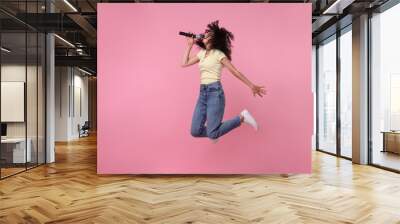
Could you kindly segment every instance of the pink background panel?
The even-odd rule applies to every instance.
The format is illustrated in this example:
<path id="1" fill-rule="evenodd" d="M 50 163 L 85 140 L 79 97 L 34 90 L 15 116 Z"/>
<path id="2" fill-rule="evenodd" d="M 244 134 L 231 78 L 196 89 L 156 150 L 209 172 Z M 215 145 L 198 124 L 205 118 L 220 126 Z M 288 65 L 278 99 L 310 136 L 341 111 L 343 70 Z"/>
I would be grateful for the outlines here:
<path id="1" fill-rule="evenodd" d="M 224 174 L 307 173 L 311 172 L 311 140 L 313 124 L 313 102 L 311 88 L 311 4 L 217 3 L 203 4 L 194 3 L 188 4 L 164 3 L 106 4 L 99 4 L 98 15 L 98 174 L 184 174 L 194 173 Z M 185 68 L 179 67 L 187 44 L 184 37 L 178 35 L 179 31 L 202 33 L 208 23 L 218 19 L 221 27 L 225 27 L 234 34 L 232 61 L 235 67 L 256 84 L 265 85 L 268 93 L 262 98 L 253 96 L 249 88 L 236 78 L 225 68 L 222 73 L 222 81 L 226 97 L 225 120 L 239 114 L 242 109 L 247 108 L 258 121 L 260 128 L 258 133 L 245 124 L 220 138 L 217 144 L 213 144 L 208 138 L 195 138 L 191 136 L 190 129 L 193 112 L 199 92 L 200 78 L 198 64 Z M 199 49 L 194 45 L 190 55 L 195 55 Z"/>

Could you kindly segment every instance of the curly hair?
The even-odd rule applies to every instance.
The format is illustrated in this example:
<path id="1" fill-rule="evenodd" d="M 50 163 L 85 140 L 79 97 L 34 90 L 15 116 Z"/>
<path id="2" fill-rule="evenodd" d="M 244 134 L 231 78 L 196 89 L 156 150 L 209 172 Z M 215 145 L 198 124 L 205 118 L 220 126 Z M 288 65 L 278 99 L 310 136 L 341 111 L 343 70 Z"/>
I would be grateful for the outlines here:
<path id="1" fill-rule="evenodd" d="M 216 21 L 209 23 L 207 26 L 206 32 L 211 32 L 213 33 L 212 37 L 210 41 L 211 45 L 211 49 L 216 49 L 220 50 L 227 56 L 230 61 L 231 59 L 231 46 L 232 48 L 231 40 L 234 40 L 234 36 L 232 32 L 229 31 L 223 27 L 219 27 L 218 23 L 220 22 L 217 19 Z M 196 41 L 196 43 L 200 48 L 205 49 L 206 49 L 206 47 L 202 41 L 201 39 Z"/>

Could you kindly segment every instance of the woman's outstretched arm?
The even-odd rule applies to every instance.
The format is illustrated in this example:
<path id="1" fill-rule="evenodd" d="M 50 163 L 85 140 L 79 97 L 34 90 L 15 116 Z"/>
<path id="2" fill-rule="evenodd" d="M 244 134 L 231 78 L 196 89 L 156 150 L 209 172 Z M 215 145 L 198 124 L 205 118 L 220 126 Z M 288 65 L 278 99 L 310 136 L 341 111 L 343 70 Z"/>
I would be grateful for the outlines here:
<path id="1" fill-rule="evenodd" d="M 198 59 L 197 55 L 196 55 L 190 58 L 189 57 L 191 49 L 194 43 L 194 38 L 191 38 L 187 37 L 188 43 L 187 48 L 185 50 L 181 67 L 186 67 L 194 64 L 198 62 L 199 62 L 199 57 Z"/>
<path id="2" fill-rule="evenodd" d="M 259 95 L 261 98 L 263 94 L 266 94 L 266 91 L 264 86 L 259 86 L 254 84 L 245 76 L 239 71 L 235 68 L 235 67 L 227 57 L 225 57 L 221 59 L 221 63 L 226 67 L 227 67 L 230 72 L 237 78 L 247 85 L 252 91 L 254 96 Z"/>

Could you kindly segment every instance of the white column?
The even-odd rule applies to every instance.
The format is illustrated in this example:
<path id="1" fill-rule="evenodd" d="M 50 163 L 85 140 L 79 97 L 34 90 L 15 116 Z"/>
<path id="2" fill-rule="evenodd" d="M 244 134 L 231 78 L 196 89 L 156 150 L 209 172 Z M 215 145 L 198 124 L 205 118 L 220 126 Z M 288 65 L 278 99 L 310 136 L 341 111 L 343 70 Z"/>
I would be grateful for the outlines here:
<path id="1" fill-rule="evenodd" d="M 353 97 L 352 102 L 352 159 L 354 163 L 363 164 L 368 164 L 368 15 L 364 14 L 357 18 L 353 19 L 352 30 L 353 34 L 352 35 L 352 65 L 353 72 L 352 83 L 352 93 Z"/>
<path id="2" fill-rule="evenodd" d="M 55 45 L 54 34 L 50 33 L 46 35 L 46 64 L 47 62 L 46 69 L 46 163 L 50 163 L 55 162 L 55 147 L 54 143 L 55 125 Z M 54 7 L 51 1 L 46 1 L 47 12 L 54 12 Z"/>

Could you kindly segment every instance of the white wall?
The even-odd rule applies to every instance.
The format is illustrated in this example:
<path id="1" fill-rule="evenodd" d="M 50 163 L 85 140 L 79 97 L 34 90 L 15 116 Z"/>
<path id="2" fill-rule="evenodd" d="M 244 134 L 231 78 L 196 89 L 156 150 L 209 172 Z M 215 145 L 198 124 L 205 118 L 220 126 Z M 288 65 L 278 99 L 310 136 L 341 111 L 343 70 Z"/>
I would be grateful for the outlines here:
<path id="1" fill-rule="evenodd" d="M 68 140 L 68 125 L 67 121 L 69 116 L 68 111 L 69 106 L 68 101 L 69 100 L 68 91 L 70 81 L 69 72 L 69 67 L 56 67 L 55 70 L 55 141 L 64 141 Z"/>
<path id="2" fill-rule="evenodd" d="M 55 100 L 55 121 L 56 125 L 55 138 L 56 141 L 67 141 L 79 138 L 78 128 L 78 124 L 83 125 L 84 122 L 88 120 L 88 77 L 86 76 L 76 68 L 68 67 L 56 67 Z M 79 110 L 79 105 L 81 105 L 81 114 Z"/>
<path id="3" fill-rule="evenodd" d="M 75 88 L 74 96 L 71 97 L 75 100 L 75 102 L 70 104 L 74 104 L 74 108 L 72 108 L 71 130 L 71 134 L 74 138 L 78 138 L 79 136 L 78 130 L 77 128 L 78 124 L 83 125 L 85 121 L 88 121 L 88 77 L 86 76 L 83 77 L 80 72 L 77 75 L 76 71 L 78 70 L 74 70 L 75 72 L 74 78 L 74 82 L 73 84 Z M 79 108 L 80 106 L 82 111 L 80 113 Z M 79 100 L 79 96 L 80 94 L 80 98 Z M 80 104 L 79 106 L 79 102 L 80 100 Z"/>

